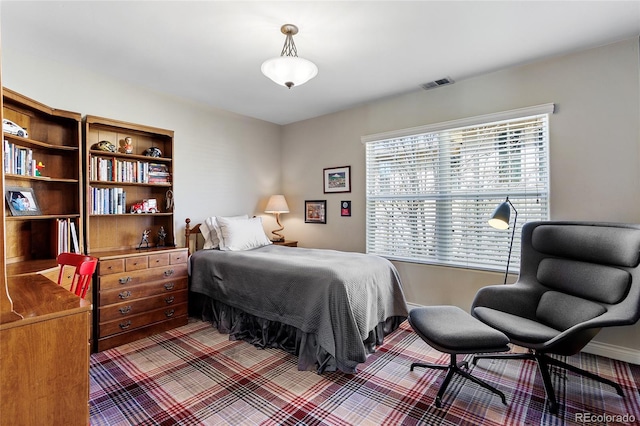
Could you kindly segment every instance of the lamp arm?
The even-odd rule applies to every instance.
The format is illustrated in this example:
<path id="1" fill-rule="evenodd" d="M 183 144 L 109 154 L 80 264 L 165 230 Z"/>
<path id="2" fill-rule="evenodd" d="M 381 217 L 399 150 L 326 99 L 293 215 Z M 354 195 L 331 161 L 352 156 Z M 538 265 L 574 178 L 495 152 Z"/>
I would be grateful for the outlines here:
<path id="1" fill-rule="evenodd" d="M 515 214 L 514 218 L 514 222 L 512 230 L 511 242 L 510 243 L 507 262 L 504 280 L 504 284 L 508 283 L 507 282 L 507 278 L 509 271 L 509 266 L 512 249 L 517 221 L 517 217 L 518 213 L 517 211 L 507 196 L 506 200 L 513 209 Z"/>

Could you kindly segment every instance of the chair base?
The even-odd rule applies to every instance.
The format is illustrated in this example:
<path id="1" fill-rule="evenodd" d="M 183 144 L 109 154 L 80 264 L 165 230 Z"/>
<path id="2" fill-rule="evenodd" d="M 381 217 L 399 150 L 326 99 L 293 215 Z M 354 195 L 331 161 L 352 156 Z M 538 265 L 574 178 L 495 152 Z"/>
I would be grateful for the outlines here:
<path id="1" fill-rule="evenodd" d="M 466 378 L 500 396 L 504 405 L 506 405 L 506 397 L 502 392 L 485 382 L 473 376 L 469 373 L 460 367 L 468 368 L 468 363 L 465 361 L 458 363 L 456 358 L 456 354 L 450 354 L 450 361 L 449 365 L 435 364 L 411 363 L 410 371 L 414 371 L 414 367 L 420 367 L 443 370 L 447 370 L 447 374 L 439 390 L 435 400 L 436 407 L 441 408 L 441 403 L 442 397 L 448 386 L 454 374 L 458 374 Z"/>
<path id="2" fill-rule="evenodd" d="M 590 372 L 579 368 L 558 360 L 547 355 L 536 351 L 519 354 L 492 354 L 474 355 L 472 362 L 475 366 L 478 359 L 519 359 L 532 360 L 536 362 L 539 371 L 542 377 L 547 399 L 550 414 L 557 414 L 559 407 L 552 384 L 549 369 L 549 365 L 554 365 L 603 383 L 607 384 L 615 388 L 619 396 L 625 397 L 623 391 L 619 384 Z"/>

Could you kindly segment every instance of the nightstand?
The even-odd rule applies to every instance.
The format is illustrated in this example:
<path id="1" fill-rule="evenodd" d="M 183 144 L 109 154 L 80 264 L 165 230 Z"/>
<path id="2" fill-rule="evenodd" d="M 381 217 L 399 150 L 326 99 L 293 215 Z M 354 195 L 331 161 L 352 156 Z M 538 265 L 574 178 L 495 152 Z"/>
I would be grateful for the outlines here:
<path id="1" fill-rule="evenodd" d="M 284 240 L 286 241 L 274 242 L 272 244 L 279 245 L 290 247 L 297 247 L 298 241 Z"/>

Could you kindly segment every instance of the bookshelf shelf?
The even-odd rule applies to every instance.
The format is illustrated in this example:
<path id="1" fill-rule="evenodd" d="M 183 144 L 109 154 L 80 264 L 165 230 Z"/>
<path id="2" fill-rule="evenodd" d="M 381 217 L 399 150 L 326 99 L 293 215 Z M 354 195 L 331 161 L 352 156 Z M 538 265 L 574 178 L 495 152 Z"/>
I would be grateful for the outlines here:
<path id="1" fill-rule="evenodd" d="M 5 179 L 9 179 L 33 181 L 44 181 L 64 183 L 78 184 L 80 180 L 76 179 L 54 178 L 46 176 L 29 176 L 6 173 L 5 175 Z"/>
<path id="2" fill-rule="evenodd" d="M 49 215 L 27 216 L 9 216 L 4 219 L 7 221 L 23 221 L 40 220 L 63 219 L 76 219 L 80 218 L 80 214 L 73 214 L 69 215 Z"/>
<path id="3" fill-rule="evenodd" d="M 130 216 L 139 217 L 144 216 L 142 217 L 164 216 L 173 216 L 173 214 L 171 213 L 164 212 L 160 212 L 158 213 L 144 213 L 138 214 L 132 213 L 110 214 L 89 214 L 88 216 L 93 218 L 94 217 L 110 217 L 117 216 L 121 217 Z"/>
<path id="4" fill-rule="evenodd" d="M 26 147 L 45 149 L 55 151 L 79 151 L 79 147 L 73 146 L 55 145 L 40 141 L 21 137 L 7 133 L 3 133 L 4 139 L 21 146 Z"/>
<path id="5" fill-rule="evenodd" d="M 91 180 L 88 184 L 95 186 L 121 186 L 125 185 L 134 186 L 160 187 L 165 188 L 171 188 L 173 184 L 169 183 L 143 183 L 127 182 L 107 181 Z"/>

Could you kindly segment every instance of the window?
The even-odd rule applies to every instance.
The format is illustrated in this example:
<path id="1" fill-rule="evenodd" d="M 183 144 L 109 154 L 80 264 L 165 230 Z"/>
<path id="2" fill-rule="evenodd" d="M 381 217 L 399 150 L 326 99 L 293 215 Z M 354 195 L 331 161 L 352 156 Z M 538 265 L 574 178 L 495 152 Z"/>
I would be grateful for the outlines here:
<path id="1" fill-rule="evenodd" d="M 486 223 L 494 209 L 508 197 L 518 211 L 516 236 L 526 221 L 548 220 L 548 196 L 549 190 L 548 157 L 549 146 L 548 117 L 553 111 L 552 104 L 382 134 L 362 137 L 366 147 L 366 238 L 367 252 L 396 260 L 490 270 L 505 270 L 512 230 L 495 230 Z M 515 237 L 510 272 L 518 272 L 520 253 L 520 239 Z"/>

